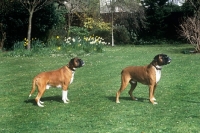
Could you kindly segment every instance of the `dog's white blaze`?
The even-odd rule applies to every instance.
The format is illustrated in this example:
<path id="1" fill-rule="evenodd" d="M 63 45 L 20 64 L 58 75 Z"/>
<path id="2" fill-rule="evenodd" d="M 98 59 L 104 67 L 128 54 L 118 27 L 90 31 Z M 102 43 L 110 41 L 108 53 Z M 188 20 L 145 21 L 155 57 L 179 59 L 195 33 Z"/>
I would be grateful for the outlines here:
<path id="1" fill-rule="evenodd" d="M 161 77 L 161 70 L 157 70 L 155 67 L 156 75 L 156 83 L 158 83 Z M 155 66 L 158 68 L 163 68 L 160 66 Z"/>
<path id="2" fill-rule="evenodd" d="M 73 82 L 74 78 L 74 76 L 75 72 L 72 72 L 72 78 L 71 76 L 70 84 Z"/>

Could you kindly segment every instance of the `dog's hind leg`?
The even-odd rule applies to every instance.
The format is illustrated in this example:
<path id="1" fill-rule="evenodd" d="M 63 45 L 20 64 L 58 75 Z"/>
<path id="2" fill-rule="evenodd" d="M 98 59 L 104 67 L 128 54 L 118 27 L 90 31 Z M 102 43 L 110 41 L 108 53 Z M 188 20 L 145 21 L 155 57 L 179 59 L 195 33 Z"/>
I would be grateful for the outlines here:
<path id="1" fill-rule="evenodd" d="M 40 101 L 40 99 L 44 93 L 45 89 L 45 87 L 42 88 L 44 89 L 38 89 L 38 94 L 36 98 L 35 99 L 36 102 L 39 107 L 44 107 L 44 105 L 41 105 L 45 102 Z"/>
<path id="2" fill-rule="evenodd" d="M 122 91 L 126 89 L 124 88 L 126 88 L 128 84 L 130 79 L 127 80 L 125 77 L 122 77 L 121 80 L 121 86 L 117 93 L 116 94 L 116 103 L 121 103 L 119 101 L 119 97 Z"/>
<path id="3" fill-rule="evenodd" d="M 132 94 L 137 85 L 137 82 L 135 82 L 131 80 L 129 82 L 131 85 L 131 87 L 128 93 L 129 93 L 130 97 L 134 100 L 136 100 L 138 99 L 134 97 L 133 94 Z"/>

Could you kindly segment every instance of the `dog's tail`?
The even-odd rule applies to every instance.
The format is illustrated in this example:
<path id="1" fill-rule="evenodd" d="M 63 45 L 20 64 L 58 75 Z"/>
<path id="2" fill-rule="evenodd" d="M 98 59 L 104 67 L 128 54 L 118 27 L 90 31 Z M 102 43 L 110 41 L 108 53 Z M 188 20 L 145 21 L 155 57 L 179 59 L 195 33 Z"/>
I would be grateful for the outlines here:
<path id="1" fill-rule="evenodd" d="M 36 88 L 36 79 L 34 78 L 32 82 L 32 89 L 29 95 L 30 98 L 31 96 L 34 92 Z"/>

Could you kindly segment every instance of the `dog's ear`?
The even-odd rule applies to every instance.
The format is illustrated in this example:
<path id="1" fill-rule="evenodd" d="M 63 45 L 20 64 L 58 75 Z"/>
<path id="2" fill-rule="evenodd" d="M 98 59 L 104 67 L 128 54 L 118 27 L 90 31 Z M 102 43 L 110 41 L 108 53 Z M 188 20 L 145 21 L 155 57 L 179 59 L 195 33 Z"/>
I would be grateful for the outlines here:
<path id="1" fill-rule="evenodd" d="M 158 65 L 160 56 L 160 54 L 156 55 L 151 63 L 152 64 L 155 66 Z"/>
<path id="2" fill-rule="evenodd" d="M 154 60 L 158 60 L 160 55 L 161 54 L 159 54 L 155 56 L 154 59 Z"/>
<path id="3" fill-rule="evenodd" d="M 69 65 L 68 63 L 69 68 L 73 68 L 74 66 L 74 58 L 70 60 Z"/>
<path id="4" fill-rule="evenodd" d="M 73 58 L 70 60 L 70 64 L 74 64 L 74 59 L 76 58 Z"/>

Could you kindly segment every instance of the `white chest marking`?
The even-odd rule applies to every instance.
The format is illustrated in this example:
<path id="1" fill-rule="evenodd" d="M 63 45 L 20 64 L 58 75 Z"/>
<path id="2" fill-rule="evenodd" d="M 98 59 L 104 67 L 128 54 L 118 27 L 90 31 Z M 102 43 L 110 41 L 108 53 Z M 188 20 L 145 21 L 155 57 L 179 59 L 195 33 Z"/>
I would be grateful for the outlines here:
<path id="1" fill-rule="evenodd" d="M 70 84 L 73 82 L 74 78 L 74 76 L 75 72 L 72 72 L 72 78 L 71 76 Z"/>
<path id="2" fill-rule="evenodd" d="M 157 70 L 155 67 L 156 75 L 156 83 L 158 83 L 161 77 L 161 70 Z M 156 66 L 157 68 L 161 68 L 161 66 Z"/>

